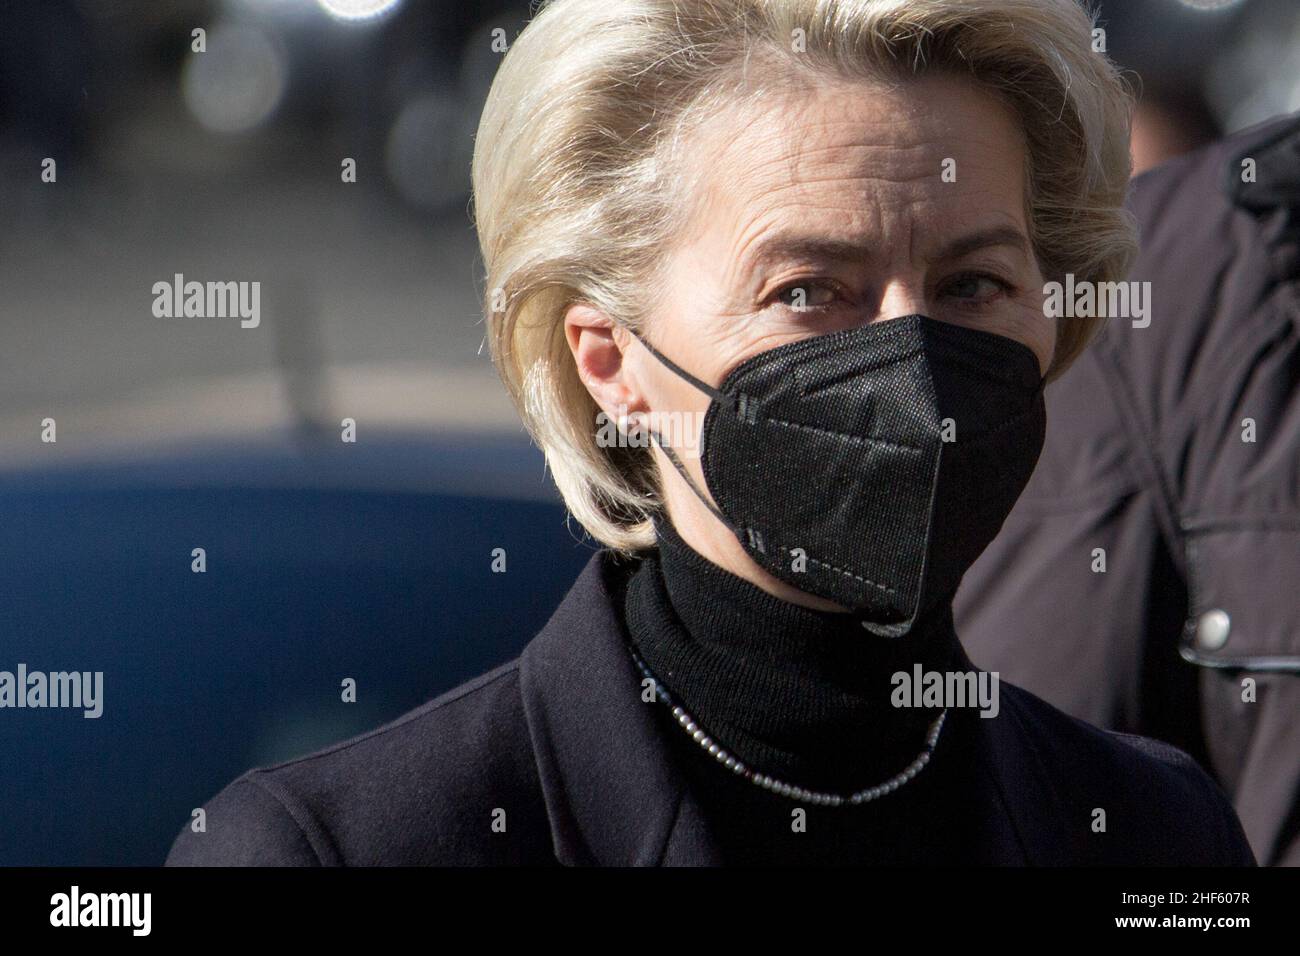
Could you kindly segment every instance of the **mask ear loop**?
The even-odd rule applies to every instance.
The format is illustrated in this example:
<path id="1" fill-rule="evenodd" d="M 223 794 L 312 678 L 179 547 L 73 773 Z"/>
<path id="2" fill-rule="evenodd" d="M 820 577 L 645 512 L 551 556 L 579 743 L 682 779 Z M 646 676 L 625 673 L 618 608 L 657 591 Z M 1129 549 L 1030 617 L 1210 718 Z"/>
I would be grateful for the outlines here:
<path id="1" fill-rule="evenodd" d="M 743 543 L 747 542 L 761 552 L 766 553 L 761 534 L 749 528 L 739 528 L 702 492 L 688 472 L 672 447 L 666 443 L 655 429 L 645 426 L 651 437 L 704 506 Z M 725 407 L 735 407 L 735 402 L 731 401 L 725 393 L 703 381 L 675 363 L 633 330 L 626 329 L 634 338 L 663 364 L 677 375 L 708 395 L 719 404 Z"/>
<path id="2" fill-rule="evenodd" d="M 726 395 L 721 391 L 698 378 L 675 363 L 636 332 L 626 329 L 629 333 L 663 364 L 676 374 L 713 398 L 723 404 L 728 404 Z"/>

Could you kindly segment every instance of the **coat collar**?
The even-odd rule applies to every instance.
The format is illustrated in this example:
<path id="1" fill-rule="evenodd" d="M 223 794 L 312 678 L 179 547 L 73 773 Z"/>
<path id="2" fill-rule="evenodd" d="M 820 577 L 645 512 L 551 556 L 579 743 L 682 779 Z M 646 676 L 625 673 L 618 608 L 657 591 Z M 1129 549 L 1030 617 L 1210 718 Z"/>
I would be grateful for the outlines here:
<path id="1" fill-rule="evenodd" d="M 672 863 L 714 864 L 721 861 L 682 776 L 675 772 L 648 705 L 642 701 L 639 675 L 623 643 L 623 625 L 616 615 L 608 576 L 629 571 L 611 550 L 594 553 L 546 625 L 521 653 L 520 686 L 558 860 L 565 865 L 656 865 Z"/>
<path id="2" fill-rule="evenodd" d="M 621 559 L 608 549 L 595 552 L 543 629 L 523 650 L 520 660 L 521 693 L 558 861 L 567 865 L 718 865 L 721 853 L 682 774 L 674 766 L 650 707 L 641 700 L 640 677 L 627 650 L 611 587 L 612 576 L 629 574 L 635 559 Z M 1060 796 L 1052 786 L 1040 754 L 1032 747 L 1018 690 L 1003 683 L 999 716 L 978 719 L 983 791 L 966 798 L 985 801 L 991 837 L 1010 863 L 1050 864 L 1062 843 Z M 962 650 L 962 667 L 975 669 Z"/>

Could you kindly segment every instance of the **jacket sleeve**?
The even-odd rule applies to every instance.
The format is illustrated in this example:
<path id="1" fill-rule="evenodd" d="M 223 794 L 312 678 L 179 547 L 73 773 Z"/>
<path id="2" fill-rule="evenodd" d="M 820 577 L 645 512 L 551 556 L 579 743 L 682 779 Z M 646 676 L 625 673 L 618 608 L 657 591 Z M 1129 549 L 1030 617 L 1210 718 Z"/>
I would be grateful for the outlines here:
<path id="1" fill-rule="evenodd" d="M 1208 774 L 1196 760 L 1183 750 L 1159 740 L 1123 733 L 1111 732 L 1113 736 L 1124 741 L 1130 746 L 1161 762 L 1183 779 L 1179 789 L 1185 796 L 1178 810 L 1180 819 L 1175 831 L 1192 835 L 1196 843 L 1186 848 L 1192 856 L 1210 866 L 1258 866 L 1258 862 L 1231 800 L 1216 780 Z M 1212 839 L 1212 849 L 1206 845 Z"/>
<path id="2" fill-rule="evenodd" d="M 1218 857 L 1211 865 L 1257 867 L 1258 862 L 1234 805 L 1220 785 L 1192 758 L 1184 752 L 1178 751 L 1185 764 L 1186 772 L 1196 777 L 1205 792 L 1205 802 L 1204 819 L 1219 821 L 1215 831 L 1219 836 Z"/>
<path id="3" fill-rule="evenodd" d="M 1187 757 L 1192 766 L 1190 770 L 1199 776 L 1207 789 L 1212 812 L 1216 812 L 1221 823 L 1217 829 L 1220 836 L 1219 858 L 1214 865 L 1254 867 L 1259 865 L 1241 821 L 1231 801 L 1219 785 L 1196 763 Z"/>
<path id="4" fill-rule="evenodd" d="M 1254 867 L 1258 865 L 1258 861 L 1254 854 L 1241 822 L 1232 805 L 1226 798 L 1220 801 L 1220 807 L 1224 817 L 1224 830 L 1227 844 L 1222 865 Z"/>
<path id="5" fill-rule="evenodd" d="M 307 834 L 285 803 L 249 773 L 229 784 L 204 805 L 205 830 L 195 833 L 192 820 L 183 827 L 173 844 L 164 865 L 169 866 L 321 866 L 322 861 Z"/>

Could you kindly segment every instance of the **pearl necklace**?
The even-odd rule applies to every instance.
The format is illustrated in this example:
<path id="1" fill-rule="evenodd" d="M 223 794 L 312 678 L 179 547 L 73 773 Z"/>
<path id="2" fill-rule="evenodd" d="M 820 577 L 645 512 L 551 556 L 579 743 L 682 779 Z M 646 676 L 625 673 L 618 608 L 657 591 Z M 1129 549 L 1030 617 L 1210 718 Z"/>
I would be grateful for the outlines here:
<path id="1" fill-rule="evenodd" d="M 894 791 L 915 777 L 928 763 L 939 738 L 948 710 L 944 709 L 930 725 L 924 749 L 905 769 L 881 784 L 846 795 L 814 791 L 784 782 L 753 770 L 717 744 L 671 696 L 649 670 L 635 650 L 628 647 L 640 672 L 654 684 L 656 698 L 664 702 L 671 710 L 678 723 L 704 749 L 733 772 L 770 791 L 795 800 L 825 806 L 857 805 L 871 801 Z"/>

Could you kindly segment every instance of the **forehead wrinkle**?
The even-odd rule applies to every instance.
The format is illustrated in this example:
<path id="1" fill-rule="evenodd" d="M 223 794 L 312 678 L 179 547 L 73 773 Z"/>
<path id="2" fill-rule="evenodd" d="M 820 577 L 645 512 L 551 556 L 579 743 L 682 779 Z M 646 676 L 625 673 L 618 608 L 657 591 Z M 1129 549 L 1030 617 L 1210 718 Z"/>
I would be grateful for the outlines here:
<path id="1" fill-rule="evenodd" d="M 787 260 L 848 262 L 866 264 L 888 258 L 888 252 L 883 246 L 887 218 L 893 223 L 888 227 L 895 245 L 905 245 L 914 262 L 917 231 L 914 227 L 915 209 L 933 202 L 929 196 L 910 196 L 897 201 L 849 203 L 843 209 L 833 204 L 821 207 L 843 219 L 843 228 L 828 232 L 825 226 L 825 213 L 809 215 L 788 222 L 780 214 L 791 207 L 770 203 L 747 218 L 741 228 L 732 233 L 741 237 L 730 244 L 727 275 L 746 275 L 766 265 Z M 805 214 L 819 204 L 809 202 L 799 210 Z"/>
<path id="2" fill-rule="evenodd" d="M 838 142 L 809 141 L 803 137 L 792 137 L 788 117 L 779 125 L 780 116 L 769 111 L 739 128 L 728 123 L 713 127 L 713 135 L 724 135 L 717 157 L 735 156 L 740 160 L 727 176 L 725 162 L 715 162 L 705 185 L 714 223 L 725 218 L 715 214 L 730 206 L 731 215 L 724 217 L 739 225 L 731 230 L 730 253 L 722 263 L 728 282 L 734 282 L 739 271 L 760 265 L 774 257 L 763 248 L 765 235 L 784 225 L 791 211 L 801 212 L 803 232 L 823 240 L 852 243 L 859 253 L 868 253 L 872 244 L 878 245 L 885 218 L 896 218 L 897 244 L 906 248 L 913 261 L 923 239 L 910 221 L 917 208 L 933 204 L 936 196 L 917 192 L 916 186 L 932 182 L 939 174 L 938 158 L 953 143 L 931 124 L 922 128 L 899 117 L 870 124 L 856 118 L 829 117 L 803 123 L 803 128 L 818 131 L 852 128 L 859 138 Z M 822 225 L 808 215 L 808 209 L 821 205 L 833 209 L 832 215 L 875 221 L 873 230 L 847 236 L 819 235 Z M 876 130 L 884 137 L 912 134 L 910 142 L 865 142 L 860 139 Z M 829 184 L 840 188 L 832 191 L 817 188 Z M 958 186 L 954 200 L 963 192 Z"/>
<path id="3" fill-rule="evenodd" d="M 880 258 L 879 233 L 869 228 L 830 236 L 820 231 L 815 224 L 807 227 L 785 227 L 773 228 L 768 224 L 745 238 L 735 249 L 732 258 L 732 271 L 748 276 L 763 267 L 784 261 L 829 262 L 853 264 L 866 263 Z"/>
<path id="4" fill-rule="evenodd" d="M 739 280 L 748 275 L 754 268 L 754 264 L 750 261 L 754 247 L 761 249 L 764 238 L 772 231 L 773 223 L 769 221 L 762 221 L 766 218 L 761 213 L 737 233 L 739 241 L 732 243 L 731 253 L 727 258 L 729 280 Z M 731 287 L 738 288 L 742 286 L 742 281 L 734 281 Z"/>
<path id="5" fill-rule="evenodd" d="M 770 208 L 788 200 L 787 193 L 798 193 L 796 201 L 805 205 L 842 205 L 846 208 L 867 209 L 892 205 L 924 203 L 931 199 L 920 188 L 929 185 L 938 174 L 938 163 L 881 162 L 871 157 L 846 157 L 840 163 L 808 162 L 809 156 L 818 152 L 840 152 L 857 151 L 863 147 L 838 145 L 804 152 L 789 169 L 789 177 L 777 182 L 768 174 L 766 183 L 760 178 L 745 190 L 751 197 L 736 196 L 734 190 L 727 187 L 743 181 L 742 177 L 733 177 L 720 190 L 732 202 L 762 203 Z M 872 145 L 871 150 L 898 152 L 896 146 Z M 837 195 L 829 195 L 816 187 L 828 185 L 835 187 Z"/>
<path id="6" fill-rule="evenodd" d="M 911 189 L 896 195 L 881 187 L 913 186 L 930 181 L 932 173 L 920 170 L 914 175 L 898 179 L 891 179 L 872 171 L 859 171 L 847 174 L 828 169 L 824 174 L 773 183 L 757 182 L 744 190 L 747 195 L 736 195 L 736 191 L 727 187 L 741 179 L 733 176 L 729 183 L 713 190 L 716 198 L 724 199 L 729 205 L 745 208 L 758 208 L 760 213 L 797 206 L 837 208 L 838 213 L 852 211 L 866 213 L 874 209 L 903 204 L 926 203 L 930 198 Z M 833 194 L 814 188 L 826 184 L 838 187 Z M 797 194 L 792 200 L 789 196 L 790 192 Z"/>
<path id="7" fill-rule="evenodd" d="M 853 183 L 912 184 L 928 181 L 936 172 L 937 164 L 924 157 L 913 163 L 903 153 L 940 154 L 939 141 L 926 137 L 923 141 L 905 144 L 854 141 L 809 144 L 805 138 L 791 138 L 789 126 L 774 127 L 772 112 L 743 128 L 739 136 L 724 139 L 704 188 L 713 195 L 705 205 L 716 208 L 717 200 L 752 202 L 781 195 L 786 191 L 832 182 L 843 184 Z M 727 185 L 748 181 L 755 183 L 750 191 L 759 195 L 748 199 L 728 194 Z M 859 119 L 845 119 L 809 124 L 810 128 L 845 125 L 861 131 L 864 124 Z M 721 171 L 729 167 L 726 158 L 738 154 L 740 173 L 719 182 Z M 714 135 L 725 135 L 727 126 L 734 133 L 735 125 L 723 124 L 713 128 Z M 908 124 L 900 122 L 882 124 L 887 130 L 908 129 Z M 860 155 L 865 150 L 870 154 L 885 153 L 893 162 L 882 162 L 873 155 Z M 760 145 L 766 140 L 773 148 L 763 149 L 754 143 L 756 136 Z M 821 167 L 817 172 L 809 173 L 808 166 Z"/>
<path id="8" fill-rule="evenodd" d="M 938 173 L 938 159 L 945 151 L 938 141 L 905 145 L 862 141 L 816 144 L 799 141 L 793 147 L 776 153 L 750 168 L 755 173 L 767 173 L 770 167 L 778 166 L 790 176 L 787 185 L 809 184 L 830 180 L 856 181 L 911 182 L 928 179 Z"/>

